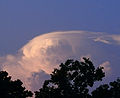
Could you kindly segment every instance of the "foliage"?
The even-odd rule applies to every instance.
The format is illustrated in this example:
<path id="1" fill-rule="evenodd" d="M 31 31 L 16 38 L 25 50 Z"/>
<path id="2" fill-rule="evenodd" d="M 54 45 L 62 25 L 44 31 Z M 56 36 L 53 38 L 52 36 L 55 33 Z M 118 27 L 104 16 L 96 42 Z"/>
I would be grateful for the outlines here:
<path id="1" fill-rule="evenodd" d="M 93 86 L 96 81 L 102 81 L 102 79 L 105 75 L 105 74 L 102 69 L 103 69 L 103 67 L 99 67 L 95 68 L 93 64 L 89 59 L 83 58 L 85 60 L 81 62 L 72 60 L 68 60 L 64 63 L 61 63 L 58 69 L 54 69 L 54 70 L 51 75 L 51 79 L 49 80 L 45 80 L 44 84 L 42 88 L 35 92 L 35 98 L 120 98 L 120 78 L 119 78 L 115 81 L 108 83 L 110 84 L 105 84 L 101 85 L 93 91 L 92 92 L 90 96 L 89 89 L 89 88 Z M 32 97 L 32 92 L 25 89 L 26 88 L 21 85 L 23 84 L 20 79 L 13 81 L 6 71 L 0 71 L 0 98 L 21 98 Z"/>
<path id="2" fill-rule="evenodd" d="M 110 84 L 106 84 L 99 86 L 96 90 L 95 89 L 92 93 L 93 98 L 120 98 L 120 79 L 116 79 L 118 80 L 108 83 Z"/>
<path id="3" fill-rule="evenodd" d="M 93 64 L 89 59 L 83 58 L 85 60 L 82 62 L 72 60 L 68 60 L 63 64 L 62 62 L 59 69 L 55 69 L 52 73 L 51 75 L 51 79 L 45 81 L 43 86 L 40 90 L 35 92 L 35 97 L 38 98 L 74 98 L 91 98 L 90 94 L 88 93 L 89 91 L 88 87 L 92 87 L 95 81 L 101 81 L 105 74 L 102 70 L 103 68 L 101 67 L 95 68 Z"/>
<path id="4" fill-rule="evenodd" d="M 10 76 L 7 75 L 9 74 L 5 71 L 1 71 L 0 74 L 0 98 L 21 98 L 32 97 L 32 95 L 33 95 L 31 91 L 25 90 L 25 87 L 22 87 L 22 85 L 23 83 L 19 80 L 12 81 Z"/>

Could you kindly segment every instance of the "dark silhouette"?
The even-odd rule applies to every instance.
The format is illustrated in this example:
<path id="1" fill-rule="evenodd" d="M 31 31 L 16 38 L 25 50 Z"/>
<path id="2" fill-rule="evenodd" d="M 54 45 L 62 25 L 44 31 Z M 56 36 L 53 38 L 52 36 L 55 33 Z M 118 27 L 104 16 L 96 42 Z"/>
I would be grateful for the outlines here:
<path id="1" fill-rule="evenodd" d="M 95 81 L 101 81 L 105 74 L 102 70 L 104 68 L 100 67 L 96 68 L 93 66 L 93 64 L 89 59 L 83 58 L 85 60 L 82 62 L 70 60 L 67 60 L 64 64 L 62 63 L 59 67 L 61 68 L 57 69 L 54 69 L 54 70 L 51 75 L 51 79 L 45 81 L 43 86 L 40 90 L 35 92 L 35 98 L 91 98 L 92 96 L 88 93 L 89 91 L 88 87 L 92 87 Z"/>
<path id="2" fill-rule="evenodd" d="M 120 79 L 116 79 L 118 80 L 108 83 L 110 84 L 106 84 L 99 86 L 96 90 L 95 89 L 92 93 L 93 98 L 120 98 Z"/>
<path id="3" fill-rule="evenodd" d="M 54 69 L 54 70 L 51 75 L 51 79 L 49 80 L 45 80 L 45 81 L 42 88 L 35 92 L 35 98 L 120 98 L 120 81 L 119 77 L 116 81 L 111 82 L 108 84 L 101 85 L 97 88 L 95 90 L 94 89 L 90 95 L 89 90 L 89 88 L 93 86 L 96 81 L 102 81 L 102 79 L 105 75 L 105 74 L 102 69 L 103 69 L 103 67 L 99 67 L 95 68 L 93 64 L 89 59 L 84 58 L 83 57 L 84 61 L 80 62 L 76 60 L 76 61 L 71 60 L 67 60 L 64 64 L 62 62 L 58 69 Z M 26 88 L 22 86 L 23 83 L 19 80 L 17 80 L 13 81 L 6 71 L 0 71 L 0 98 L 21 98 L 32 97 L 32 92 L 25 89 Z"/>
<path id="4" fill-rule="evenodd" d="M 32 97 L 32 95 L 33 95 L 31 91 L 25 90 L 25 87 L 22 87 L 22 85 L 23 83 L 19 80 L 12 81 L 10 76 L 7 75 L 9 74 L 5 71 L 1 71 L 0 74 L 0 98 L 21 98 Z"/>

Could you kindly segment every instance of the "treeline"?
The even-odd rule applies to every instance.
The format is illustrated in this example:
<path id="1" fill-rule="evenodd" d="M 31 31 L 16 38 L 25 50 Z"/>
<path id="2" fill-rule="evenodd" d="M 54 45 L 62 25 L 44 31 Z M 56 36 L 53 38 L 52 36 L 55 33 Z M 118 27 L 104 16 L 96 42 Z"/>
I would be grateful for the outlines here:
<path id="1" fill-rule="evenodd" d="M 82 58 L 85 60 L 80 62 L 81 61 L 68 60 L 64 63 L 61 63 L 58 69 L 54 69 L 54 70 L 51 75 L 50 73 L 51 78 L 49 80 L 45 80 L 43 85 L 42 88 L 39 89 L 39 91 L 35 91 L 34 93 L 35 98 L 120 98 L 120 79 L 118 79 L 114 81 L 109 83 L 110 84 L 105 84 L 101 85 L 90 93 L 89 92 L 89 88 L 93 86 L 96 81 L 102 81 L 103 77 L 105 77 L 105 73 L 103 71 L 103 67 L 99 67 L 95 68 L 95 67 L 91 61 L 92 60 L 90 60 L 86 58 Z M 20 79 L 13 81 L 6 71 L 1 71 L 0 74 L 0 98 L 22 98 L 33 97 L 33 92 L 26 90 L 26 88 L 21 85 L 23 84 Z"/>

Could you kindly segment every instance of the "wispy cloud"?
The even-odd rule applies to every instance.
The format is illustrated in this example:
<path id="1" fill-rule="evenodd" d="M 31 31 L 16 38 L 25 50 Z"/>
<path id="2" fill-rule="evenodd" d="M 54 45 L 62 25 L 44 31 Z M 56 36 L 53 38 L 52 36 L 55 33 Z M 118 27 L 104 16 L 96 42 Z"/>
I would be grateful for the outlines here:
<path id="1" fill-rule="evenodd" d="M 98 42 L 96 41 L 101 42 L 106 44 L 110 44 L 110 42 L 109 41 L 104 39 L 100 37 L 97 38 L 93 40 L 95 41 Z"/>
<path id="2" fill-rule="evenodd" d="M 107 35 L 97 36 L 99 37 L 92 39 L 96 42 L 101 42 L 107 44 L 120 44 L 120 34 L 115 34 L 117 35 Z"/>

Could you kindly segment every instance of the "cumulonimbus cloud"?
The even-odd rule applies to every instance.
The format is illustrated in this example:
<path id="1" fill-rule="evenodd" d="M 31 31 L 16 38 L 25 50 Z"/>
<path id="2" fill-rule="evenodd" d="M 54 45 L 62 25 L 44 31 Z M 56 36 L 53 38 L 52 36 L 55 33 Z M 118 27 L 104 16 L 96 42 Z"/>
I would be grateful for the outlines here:
<path id="1" fill-rule="evenodd" d="M 19 50 L 18 49 L 18 54 L 14 55 L 7 55 L 4 57 L 0 57 L 0 62 L 2 70 L 6 70 L 13 78 L 14 79 L 21 79 L 24 83 L 25 86 L 29 89 L 33 90 L 37 90 L 43 81 L 41 80 L 44 80 L 49 77 L 48 74 L 50 74 L 53 70 L 55 68 L 62 62 L 63 62 L 68 59 L 78 59 L 78 60 L 83 56 L 88 55 L 92 58 L 96 65 L 100 65 L 98 64 L 101 63 L 106 60 L 107 62 L 106 62 L 101 65 L 105 65 L 105 67 L 107 72 L 108 71 L 109 71 L 107 66 L 106 68 L 106 64 L 109 65 L 108 63 L 111 58 L 109 59 L 108 57 L 113 55 L 112 53 L 109 53 L 113 47 L 113 45 L 111 44 L 108 46 L 108 43 L 112 43 L 115 41 L 120 39 L 115 37 L 118 35 L 109 35 L 102 33 L 97 32 L 77 31 L 62 31 L 60 32 L 53 32 L 41 35 L 34 38 L 25 45 Z M 112 68 L 111 63 L 112 65 L 115 61 L 116 60 L 112 60 L 109 67 L 111 70 Z M 117 58 L 118 55 L 116 50 L 114 53 L 114 58 L 115 57 Z M 101 47 L 105 46 L 105 48 L 104 49 Z M 116 46 L 119 48 L 119 45 Z M 103 44 L 100 43 L 105 43 Z"/>

